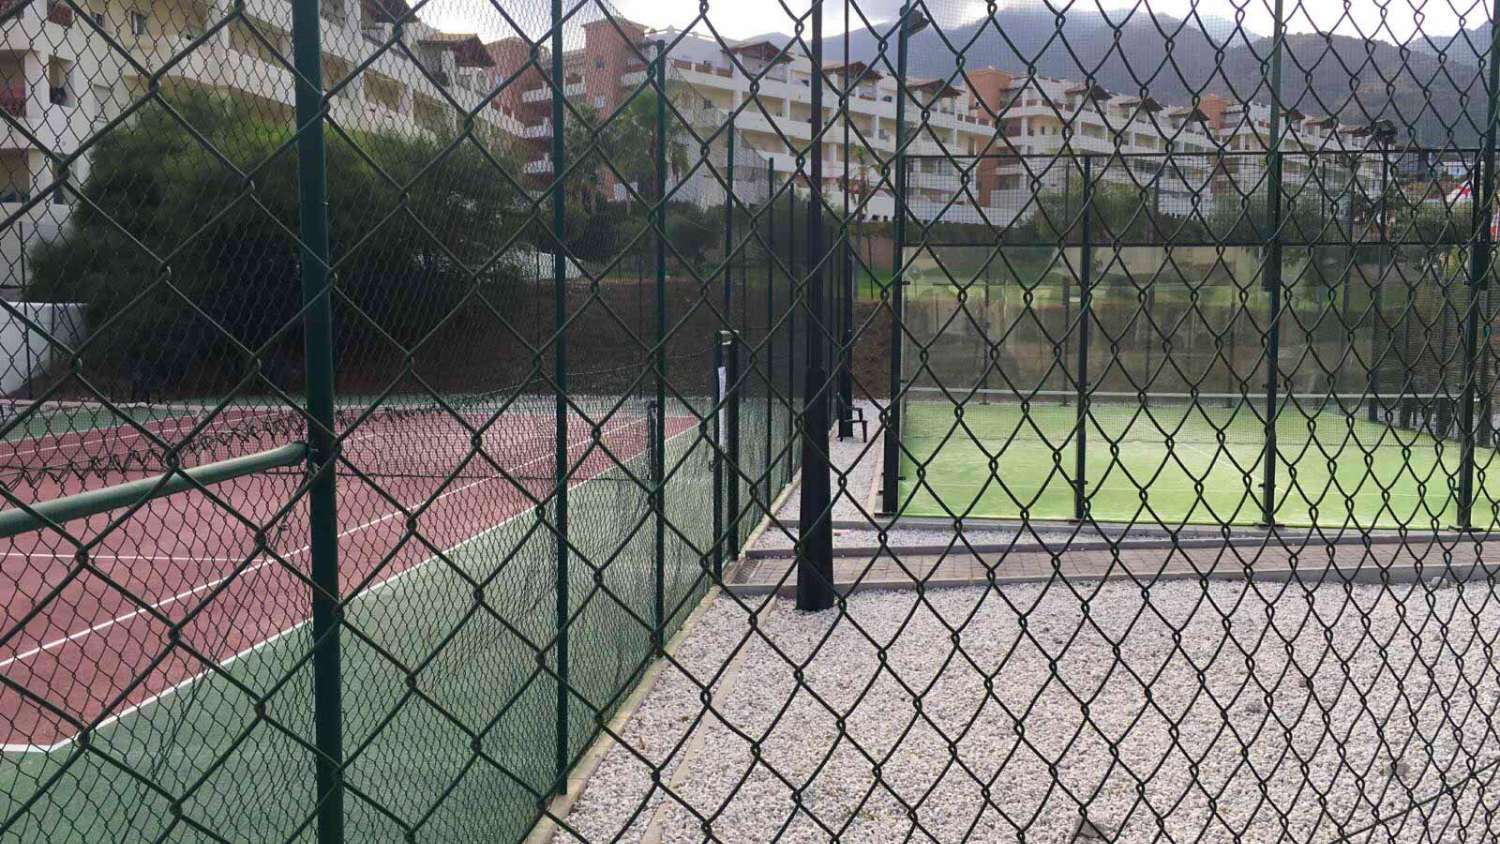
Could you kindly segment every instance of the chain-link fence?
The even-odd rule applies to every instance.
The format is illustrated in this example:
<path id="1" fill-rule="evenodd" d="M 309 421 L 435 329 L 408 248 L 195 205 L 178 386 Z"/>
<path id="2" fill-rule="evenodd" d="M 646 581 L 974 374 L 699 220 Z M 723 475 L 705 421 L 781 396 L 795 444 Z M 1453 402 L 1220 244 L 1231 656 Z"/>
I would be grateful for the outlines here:
<path id="1" fill-rule="evenodd" d="M 1495 838 L 1495 600 L 1488 537 L 1500 518 L 1493 251 L 1500 75 L 1493 9 L 1445 2 L 1231 0 L 1085 5 L 852 0 L 620 9 L 602 0 L 172 0 L 0 1 L 0 542 L 0 839 L 23 841 L 1359 840 L 1480 841 Z"/>

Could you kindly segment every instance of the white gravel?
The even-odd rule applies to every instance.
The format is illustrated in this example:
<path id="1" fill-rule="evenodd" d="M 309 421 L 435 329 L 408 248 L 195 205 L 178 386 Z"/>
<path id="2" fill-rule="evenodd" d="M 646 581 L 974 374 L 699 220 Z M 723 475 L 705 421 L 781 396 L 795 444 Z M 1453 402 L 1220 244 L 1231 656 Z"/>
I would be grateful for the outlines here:
<path id="1" fill-rule="evenodd" d="M 1341 587 L 1180 581 L 1153 586 L 1147 598 L 1131 584 L 1024 585 L 995 590 L 871 591 L 849 597 L 847 613 L 799 614 L 787 599 L 746 606 L 722 595 L 708 608 L 620 736 L 635 752 L 612 747 L 581 794 L 567 822 L 588 841 L 702 841 L 704 817 L 717 841 L 988 842 L 1073 840 L 1084 807 L 1095 828 L 1122 841 L 1332 841 L 1395 812 L 1407 811 L 1360 841 L 1496 841 L 1500 739 L 1493 721 L 1500 685 L 1489 653 L 1500 628 L 1500 606 L 1486 583 Z M 653 786 L 649 767 L 636 753 L 661 765 L 673 798 Z M 699 698 L 702 683 L 712 683 L 711 709 Z"/>

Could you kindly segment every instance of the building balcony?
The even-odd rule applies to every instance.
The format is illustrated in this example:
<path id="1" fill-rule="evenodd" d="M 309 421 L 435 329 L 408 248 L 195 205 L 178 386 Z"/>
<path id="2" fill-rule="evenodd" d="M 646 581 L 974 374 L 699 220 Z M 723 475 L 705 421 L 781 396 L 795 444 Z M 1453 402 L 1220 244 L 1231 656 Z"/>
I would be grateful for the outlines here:
<path id="1" fill-rule="evenodd" d="M 520 132 L 520 137 L 530 139 L 550 138 L 552 135 L 552 128 L 550 120 L 524 126 Z"/>
<path id="2" fill-rule="evenodd" d="M 522 168 L 522 172 L 528 175 L 548 175 L 552 173 L 552 161 L 548 158 L 541 158 L 526 163 Z"/>
<path id="3" fill-rule="evenodd" d="M 522 92 L 522 103 L 533 103 L 546 102 L 551 98 L 553 90 L 551 86 L 543 85 Z M 564 97 L 573 98 L 583 96 L 585 92 L 585 84 L 582 80 L 575 82 L 570 82 L 564 85 L 563 91 Z"/>

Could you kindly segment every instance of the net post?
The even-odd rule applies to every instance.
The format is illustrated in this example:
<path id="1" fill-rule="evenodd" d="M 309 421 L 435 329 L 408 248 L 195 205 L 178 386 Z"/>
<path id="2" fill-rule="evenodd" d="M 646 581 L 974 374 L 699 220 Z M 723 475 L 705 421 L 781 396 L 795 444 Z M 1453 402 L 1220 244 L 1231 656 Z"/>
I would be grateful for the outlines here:
<path id="1" fill-rule="evenodd" d="M 725 437 L 725 458 L 729 467 L 727 492 L 727 546 L 724 556 L 731 560 L 738 559 L 740 548 L 741 503 L 740 499 L 741 457 L 740 415 L 741 409 L 741 396 L 740 335 L 735 331 L 725 331 L 724 335 L 726 424 Z"/>
<path id="2" fill-rule="evenodd" d="M 654 578 L 652 646 L 654 652 L 661 653 L 665 623 L 664 589 L 665 573 L 665 437 L 667 309 L 666 286 L 666 246 L 665 242 L 667 177 L 667 54 L 665 42 L 657 39 L 654 71 L 656 104 L 653 139 L 655 192 L 652 213 L 654 230 L 656 331 L 653 353 L 655 376 L 654 424 L 652 432 L 651 474 L 654 517 Z"/>
<path id="3" fill-rule="evenodd" d="M 808 313 L 804 373 L 802 416 L 802 479 L 799 500 L 796 605 L 799 610 L 820 611 L 834 606 L 830 506 L 828 398 L 824 353 L 828 335 L 825 314 L 824 254 L 822 206 L 822 139 L 823 129 L 822 0 L 812 0 L 810 11 L 812 18 L 811 162 L 809 207 L 807 213 L 807 262 L 809 270 L 802 298 Z"/>
<path id="4" fill-rule="evenodd" d="M 344 840 L 344 801 L 342 733 L 339 548 L 336 494 L 335 386 L 333 344 L 326 152 L 323 117 L 320 16 L 318 0 L 293 0 L 292 24 L 298 168 L 301 293 L 304 306 L 305 371 L 307 383 L 309 504 L 313 709 L 317 806 L 316 833 L 319 844 L 335 844 Z"/>
<path id="5" fill-rule="evenodd" d="M 1085 153 L 1083 163 L 1082 207 L 1083 211 L 1080 257 L 1080 276 L 1079 338 L 1077 354 L 1074 489 L 1074 519 L 1081 521 L 1087 517 L 1088 504 L 1086 471 L 1088 404 L 1090 390 L 1088 360 L 1089 355 L 1092 281 L 1092 192 L 1093 180 L 1091 156 Z"/>
<path id="6" fill-rule="evenodd" d="M 556 585 L 555 608 L 557 677 L 555 769 L 557 794 L 566 794 L 570 742 L 568 685 L 570 672 L 569 635 L 570 596 L 569 591 L 570 567 L 568 537 L 568 456 L 569 451 L 566 334 L 567 317 L 566 258 L 563 241 L 566 225 L 565 183 L 566 151 L 564 140 L 564 123 L 566 108 L 564 100 L 563 21 L 562 0 L 551 0 L 550 62 L 552 135 L 550 152 L 553 176 L 551 194 L 554 306 L 554 452 Z"/>
<path id="7" fill-rule="evenodd" d="M 912 4 L 903 2 L 898 23 L 895 122 L 895 134 L 892 238 L 893 242 L 892 275 L 887 285 L 891 317 L 889 361 L 889 392 L 884 415 L 881 514 L 894 516 L 899 508 L 900 448 L 904 295 L 903 272 L 907 182 L 905 149 L 906 141 L 905 115 L 908 92 L 906 84 Z"/>
<path id="8" fill-rule="evenodd" d="M 1268 294 L 1268 325 L 1265 361 L 1265 434 L 1261 505 L 1263 526 L 1274 529 L 1277 505 L 1276 490 L 1277 432 L 1281 311 L 1282 305 L 1282 164 L 1281 155 L 1283 107 L 1281 97 L 1282 53 L 1285 38 L 1283 0 L 1275 0 L 1273 12 L 1273 40 L 1271 56 L 1271 87 L 1270 146 L 1267 155 L 1269 173 L 1267 185 L 1268 240 L 1262 273 L 1264 287 Z"/>
<path id="9" fill-rule="evenodd" d="M 1475 463 L 1475 412 L 1477 359 L 1480 327 L 1477 303 L 1485 302 L 1493 256 L 1494 185 L 1496 146 L 1496 123 L 1500 110 L 1500 62 L 1495 61 L 1500 54 L 1500 27 L 1492 27 L 1487 84 L 1487 118 L 1476 180 L 1478 193 L 1474 199 L 1477 242 L 1472 249 L 1465 324 L 1461 418 L 1462 439 L 1458 511 L 1459 529 L 1472 530 Z M 1494 0 L 1491 20 L 1500 20 L 1500 0 Z"/>

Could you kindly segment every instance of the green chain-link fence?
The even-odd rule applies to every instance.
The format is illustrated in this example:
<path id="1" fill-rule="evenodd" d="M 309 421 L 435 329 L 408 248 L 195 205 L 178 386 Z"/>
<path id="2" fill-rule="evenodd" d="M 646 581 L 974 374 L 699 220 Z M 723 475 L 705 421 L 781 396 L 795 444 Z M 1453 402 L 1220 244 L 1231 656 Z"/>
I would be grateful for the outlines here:
<path id="1" fill-rule="evenodd" d="M 1500 515 L 1492 269 L 1500 82 L 1493 9 L 1428 2 L 1249 0 L 1116 4 L 881 2 L 705 4 L 684 14 L 592 0 L 170 0 L 0 1 L 0 543 L 0 839 L 23 841 L 969 840 L 1488 840 L 1494 837 L 1494 583 L 1486 542 Z"/>

